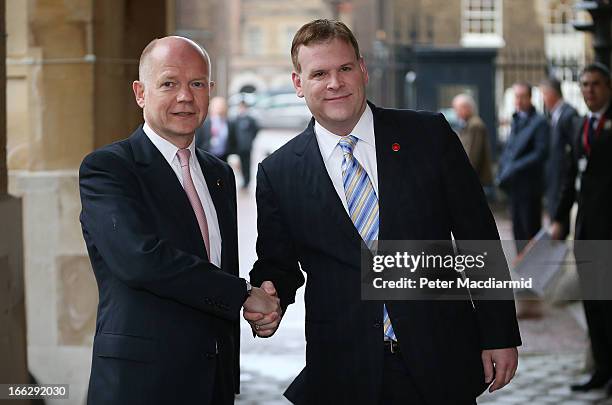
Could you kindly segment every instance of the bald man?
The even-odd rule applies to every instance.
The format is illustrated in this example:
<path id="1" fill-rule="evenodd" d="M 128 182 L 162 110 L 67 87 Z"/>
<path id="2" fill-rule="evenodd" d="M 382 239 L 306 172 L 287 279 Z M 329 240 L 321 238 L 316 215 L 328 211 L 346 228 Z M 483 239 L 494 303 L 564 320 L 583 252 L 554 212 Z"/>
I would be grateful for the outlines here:
<path id="1" fill-rule="evenodd" d="M 467 94 L 459 94 L 452 100 L 452 106 L 460 123 L 459 138 L 464 148 L 472 166 L 478 175 L 481 185 L 486 186 L 493 184 L 491 153 L 486 125 L 476 113 L 476 104 L 473 98 Z"/>
<path id="2" fill-rule="evenodd" d="M 129 138 L 99 149 L 86 157 L 80 167 L 81 217 L 82 230 L 99 289 L 99 302 L 88 398 L 88 404 L 231 404 L 238 389 L 239 315 L 242 307 L 276 318 L 280 311 L 278 300 L 238 277 L 236 202 L 235 180 L 232 171 L 226 163 L 194 146 L 194 133 L 206 116 L 211 88 L 210 61 L 205 51 L 192 41 L 182 37 L 166 37 L 151 42 L 144 50 L 140 59 L 139 80 L 132 83 L 136 101 L 143 110 L 144 122 Z"/>

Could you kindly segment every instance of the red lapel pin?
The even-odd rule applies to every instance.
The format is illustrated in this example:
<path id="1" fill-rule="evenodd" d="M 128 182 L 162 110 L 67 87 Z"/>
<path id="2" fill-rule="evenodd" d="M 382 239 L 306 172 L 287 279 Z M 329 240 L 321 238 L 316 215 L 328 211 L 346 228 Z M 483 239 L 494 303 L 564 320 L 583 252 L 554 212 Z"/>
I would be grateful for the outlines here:
<path id="1" fill-rule="evenodd" d="M 399 143 L 393 143 L 392 145 L 392 149 L 394 152 L 398 152 L 400 150 L 400 146 Z"/>

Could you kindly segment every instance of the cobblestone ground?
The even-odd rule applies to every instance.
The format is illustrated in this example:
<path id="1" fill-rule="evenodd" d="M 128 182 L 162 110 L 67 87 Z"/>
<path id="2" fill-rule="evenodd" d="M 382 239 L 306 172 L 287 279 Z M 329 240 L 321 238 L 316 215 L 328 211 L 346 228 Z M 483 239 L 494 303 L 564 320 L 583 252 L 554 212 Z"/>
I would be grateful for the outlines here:
<path id="1" fill-rule="evenodd" d="M 520 320 L 520 326 L 523 344 L 520 350 L 519 370 L 510 385 L 493 394 L 483 394 L 478 400 L 478 404 L 521 404 L 538 405 L 542 404 L 573 405 L 612 405 L 612 400 L 606 399 L 603 391 L 584 393 L 572 393 L 568 386 L 585 378 L 584 367 L 587 342 L 581 303 L 558 307 L 545 307 L 543 318 L 535 320 Z M 242 392 L 236 403 L 240 405 L 271 405 L 290 404 L 281 396 L 283 392 L 304 365 L 303 304 L 303 289 L 299 289 L 296 303 L 290 307 L 277 334 L 269 339 L 253 339 L 248 326 L 243 322 L 241 355 L 242 369 Z M 239 194 L 239 209 L 240 255 L 243 275 L 247 274 L 255 259 L 256 217 L 253 190 Z M 511 239 L 511 225 L 504 210 L 493 210 L 502 239 Z M 278 138 L 258 138 L 260 145 L 259 155 L 264 155 L 278 146 Z"/>

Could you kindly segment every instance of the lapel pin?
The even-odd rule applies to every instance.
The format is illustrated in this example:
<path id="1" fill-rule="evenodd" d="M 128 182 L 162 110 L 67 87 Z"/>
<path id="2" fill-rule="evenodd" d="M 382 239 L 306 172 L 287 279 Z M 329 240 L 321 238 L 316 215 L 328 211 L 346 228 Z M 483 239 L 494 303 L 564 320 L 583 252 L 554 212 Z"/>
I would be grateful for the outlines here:
<path id="1" fill-rule="evenodd" d="M 217 187 L 222 187 L 223 185 L 222 181 L 221 179 L 217 179 L 217 183 L 216 181 Z"/>
<path id="2" fill-rule="evenodd" d="M 394 152 L 398 152 L 400 149 L 400 144 L 398 143 L 393 143 L 392 145 L 392 149 Z"/>

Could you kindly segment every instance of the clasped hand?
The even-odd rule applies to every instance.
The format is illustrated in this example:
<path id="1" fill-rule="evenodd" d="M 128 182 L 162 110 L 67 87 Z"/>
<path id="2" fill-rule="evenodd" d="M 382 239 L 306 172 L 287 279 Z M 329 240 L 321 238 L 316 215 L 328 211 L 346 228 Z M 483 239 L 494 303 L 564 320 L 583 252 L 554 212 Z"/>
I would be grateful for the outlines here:
<path id="1" fill-rule="evenodd" d="M 243 305 L 243 317 L 248 321 L 256 335 L 260 337 L 270 337 L 275 333 L 279 325 L 282 316 L 282 312 L 276 290 L 272 282 L 266 281 L 262 283 L 261 288 L 253 287 L 250 295 Z"/>

